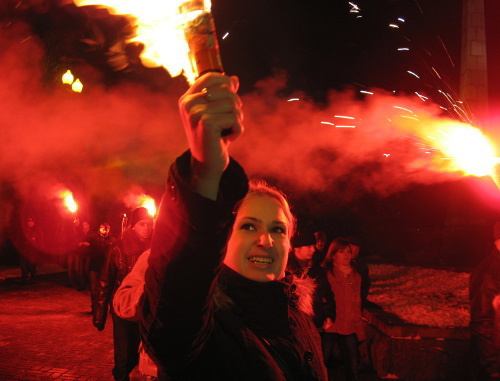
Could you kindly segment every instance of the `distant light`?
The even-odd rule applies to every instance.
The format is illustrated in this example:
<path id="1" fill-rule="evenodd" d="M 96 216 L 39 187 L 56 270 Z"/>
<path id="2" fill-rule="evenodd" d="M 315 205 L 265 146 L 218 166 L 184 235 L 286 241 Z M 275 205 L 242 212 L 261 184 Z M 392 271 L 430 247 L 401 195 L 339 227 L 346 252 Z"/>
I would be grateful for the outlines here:
<path id="1" fill-rule="evenodd" d="M 76 79 L 72 84 L 72 91 L 80 93 L 82 91 L 83 87 L 83 85 L 79 79 Z"/>
<path id="2" fill-rule="evenodd" d="M 398 18 L 398 21 L 405 22 L 405 19 L 401 18 Z"/>
<path id="3" fill-rule="evenodd" d="M 301 100 L 298 98 L 291 98 L 286 101 L 288 102 L 297 101 Z"/>
<path id="4" fill-rule="evenodd" d="M 354 117 L 346 116 L 338 115 L 333 116 L 336 118 L 352 119 L 356 119 Z"/>
<path id="5" fill-rule="evenodd" d="M 409 48 L 398 48 L 398 51 L 409 51 Z"/>
<path id="6" fill-rule="evenodd" d="M 415 73 L 411 71 L 408 71 L 406 72 L 414 76 L 415 76 L 415 77 L 420 79 L 420 77 Z"/>
<path id="7" fill-rule="evenodd" d="M 361 93 L 372 95 L 375 93 L 363 90 L 360 90 L 360 94 Z"/>
<path id="8" fill-rule="evenodd" d="M 389 24 L 389 27 L 392 28 L 399 28 L 399 26 L 395 24 Z"/>
<path id="9" fill-rule="evenodd" d="M 334 127 L 339 128 L 356 128 L 356 126 L 352 125 L 337 125 Z"/>
<path id="10" fill-rule="evenodd" d="M 222 37 L 222 39 L 224 39 L 229 36 L 229 32 L 226 32 Z"/>
<path id="11" fill-rule="evenodd" d="M 335 126 L 335 124 L 331 122 L 323 121 L 319 123 L 327 125 Z"/>
<path id="12" fill-rule="evenodd" d="M 74 79 L 74 77 L 72 73 L 71 74 L 71 70 L 67 70 L 63 76 L 62 77 L 62 82 L 63 84 L 67 84 L 71 85 L 73 83 Z"/>
<path id="13" fill-rule="evenodd" d="M 392 154 L 384 153 L 383 156 L 388 157 Z"/>

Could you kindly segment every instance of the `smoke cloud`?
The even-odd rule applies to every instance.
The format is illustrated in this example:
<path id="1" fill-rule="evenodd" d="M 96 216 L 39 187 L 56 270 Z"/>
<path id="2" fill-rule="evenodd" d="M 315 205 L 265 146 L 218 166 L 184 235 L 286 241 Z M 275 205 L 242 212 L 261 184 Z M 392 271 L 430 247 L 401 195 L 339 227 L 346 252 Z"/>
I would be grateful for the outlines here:
<path id="1" fill-rule="evenodd" d="M 43 85 L 42 63 L 44 59 L 44 48 L 25 23 L 13 23 L 4 27 L 0 36 L 0 135 L 3 143 L 0 152 L 0 179 L 3 189 L 1 226 L 7 226 L 14 192 L 20 199 L 28 199 L 35 194 L 47 197 L 55 184 L 63 184 L 74 192 L 77 199 L 120 201 L 130 187 L 141 186 L 147 193 L 157 195 L 163 187 L 169 165 L 187 146 L 177 109 L 177 99 L 184 89 L 172 88 L 170 92 L 159 93 L 137 84 L 124 83 L 107 88 L 100 84 L 98 73 L 90 83 L 83 83 L 83 93 L 77 94 L 61 84 L 56 86 Z M 287 82 L 284 73 L 257 83 L 254 93 L 244 95 L 245 133 L 234 145 L 233 156 L 244 165 L 249 175 L 270 179 L 296 194 L 328 191 L 338 204 L 349 203 L 368 193 L 384 196 L 401 191 L 413 183 L 427 184 L 449 180 L 452 174 L 430 170 L 429 162 L 412 129 L 393 121 L 401 112 L 395 105 L 409 109 L 425 118 L 437 119 L 441 111 L 437 106 L 414 97 L 405 96 L 399 97 L 378 90 L 362 99 L 354 91 L 332 92 L 327 105 L 317 105 L 302 94 L 295 94 L 299 101 L 290 101 L 278 95 Z M 324 122 L 340 125 L 354 125 L 356 128 L 341 128 Z M 341 119 L 334 116 L 349 116 L 355 119 Z"/>

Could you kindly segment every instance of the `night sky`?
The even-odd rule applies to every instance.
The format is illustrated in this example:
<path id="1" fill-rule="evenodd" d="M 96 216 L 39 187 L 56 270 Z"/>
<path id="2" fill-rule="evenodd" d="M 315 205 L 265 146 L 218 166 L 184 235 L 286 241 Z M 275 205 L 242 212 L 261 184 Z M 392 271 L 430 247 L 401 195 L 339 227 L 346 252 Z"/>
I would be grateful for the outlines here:
<path id="1" fill-rule="evenodd" d="M 235 144 L 234 154 L 252 176 L 260 176 L 288 192 L 302 223 L 326 230 L 331 239 L 337 235 L 357 235 L 365 242 L 366 251 L 398 260 L 429 260 L 439 254 L 443 264 L 452 262 L 452 255 L 468 264 L 477 260 L 488 241 L 490 224 L 497 218 L 500 209 L 492 206 L 499 196 L 483 197 L 492 187 L 491 180 L 468 178 L 426 165 L 418 135 L 393 121 L 394 104 L 425 114 L 429 122 L 441 118 L 461 119 L 450 107 L 442 91 L 458 100 L 460 64 L 461 0 L 368 0 L 355 2 L 359 12 L 347 1 L 212 0 L 212 5 L 226 73 L 240 77 L 246 124 L 245 138 Z M 116 226 L 120 215 L 130 207 L 123 202 L 128 192 L 137 188 L 160 200 L 168 165 L 186 146 L 176 111 L 176 99 L 188 86 L 182 78 L 171 78 L 165 70 L 146 68 L 139 61 L 137 48 L 123 42 L 130 30 L 127 18 L 92 7 L 77 7 L 69 1 L 24 1 L 15 8 L 16 1 L 0 1 L 1 35 L 0 103 L 4 108 L 0 123 L 7 147 L 0 153 L 3 215 L 16 216 L 37 210 L 39 215 L 47 215 L 47 205 L 54 202 L 49 190 L 60 184 L 72 189 L 82 206 L 82 214 L 95 225 L 105 218 Z M 59 80 L 69 67 L 84 84 L 84 92 L 76 97 Z M 353 115 L 356 129 L 330 128 L 322 122 L 334 122 L 334 115 Z M 449 234 L 454 228 L 462 236 L 475 236 L 475 241 L 459 242 Z M 5 216 L 1 226 L 12 224 Z M 292 96 L 301 101 L 287 102 Z M 425 102 L 414 93 L 427 97 Z"/>

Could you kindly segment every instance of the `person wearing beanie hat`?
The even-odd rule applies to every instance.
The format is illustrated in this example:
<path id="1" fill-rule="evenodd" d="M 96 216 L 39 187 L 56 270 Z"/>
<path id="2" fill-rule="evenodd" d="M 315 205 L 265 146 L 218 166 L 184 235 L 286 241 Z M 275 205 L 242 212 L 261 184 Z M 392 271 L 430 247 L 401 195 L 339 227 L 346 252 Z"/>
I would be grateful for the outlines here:
<path id="1" fill-rule="evenodd" d="M 495 324 L 495 319 L 499 320 L 492 302 L 500 293 L 500 222 L 496 222 L 493 229 L 494 243 L 494 247 L 491 252 L 474 270 L 471 274 L 469 287 L 470 305 L 470 316 L 471 346 L 474 363 L 475 379 L 482 380 L 500 380 L 500 355 L 499 350 L 495 345 L 494 338 L 500 337 L 499 324 Z"/>
<path id="2" fill-rule="evenodd" d="M 113 244 L 106 256 L 106 260 L 102 269 L 96 298 L 92 309 L 94 326 L 101 332 L 104 328 L 109 308 L 113 322 L 114 366 L 112 372 L 115 380 L 129 380 L 129 374 L 138 363 L 139 359 L 138 351 L 140 342 L 140 335 L 138 322 L 131 321 L 123 319 L 115 313 L 112 303 L 114 295 L 126 276 L 131 270 L 141 255 L 150 248 L 153 229 L 153 218 L 143 206 L 132 211 L 129 227 L 124 231 L 120 240 Z"/>
<path id="3" fill-rule="evenodd" d="M 287 267 L 287 271 L 290 273 L 303 284 L 309 283 L 308 287 L 314 289 L 312 296 L 313 322 L 319 330 L 322 326 L 327 317 L 335 321 L 335 301 L 333 293 L 327 279 L 326 270 L 322 268 L 319 262 L 312 260 L 317 251 L 316 246 L 317 239 L 315 235 L 312 231 L 305 229 L 299 229 L 291 241 L 293 249 L 289 256 Z"/>
<path id="4" fill-rule="evenodd" d="M 131 221 L 130 225 L 133 229 L 137 222 L 138 222 L 142 220 L 152 220 L 152 217 L 149 212 L 145 207 L 138 207 L 132 211 L 131 218 L 130 222 Z"/>

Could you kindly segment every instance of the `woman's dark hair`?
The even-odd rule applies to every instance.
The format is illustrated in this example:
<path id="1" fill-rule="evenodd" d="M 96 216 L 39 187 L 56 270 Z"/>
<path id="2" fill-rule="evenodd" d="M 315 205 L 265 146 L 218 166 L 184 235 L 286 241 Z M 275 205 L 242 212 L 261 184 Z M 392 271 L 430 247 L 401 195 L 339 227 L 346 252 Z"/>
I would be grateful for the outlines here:
<path id="1" fill-rule="evenodd" d="M 350 246 L 350 242 L 347 239 L 343 238 L 337 238 L 332 241 L 332 242 L 329 247 L 324 261 L 323 262 L 323 267 L 324 267 L 329 271 L 333 271 L 334 261 L 335 254 L 339 251 L 345 248 Z"/>

